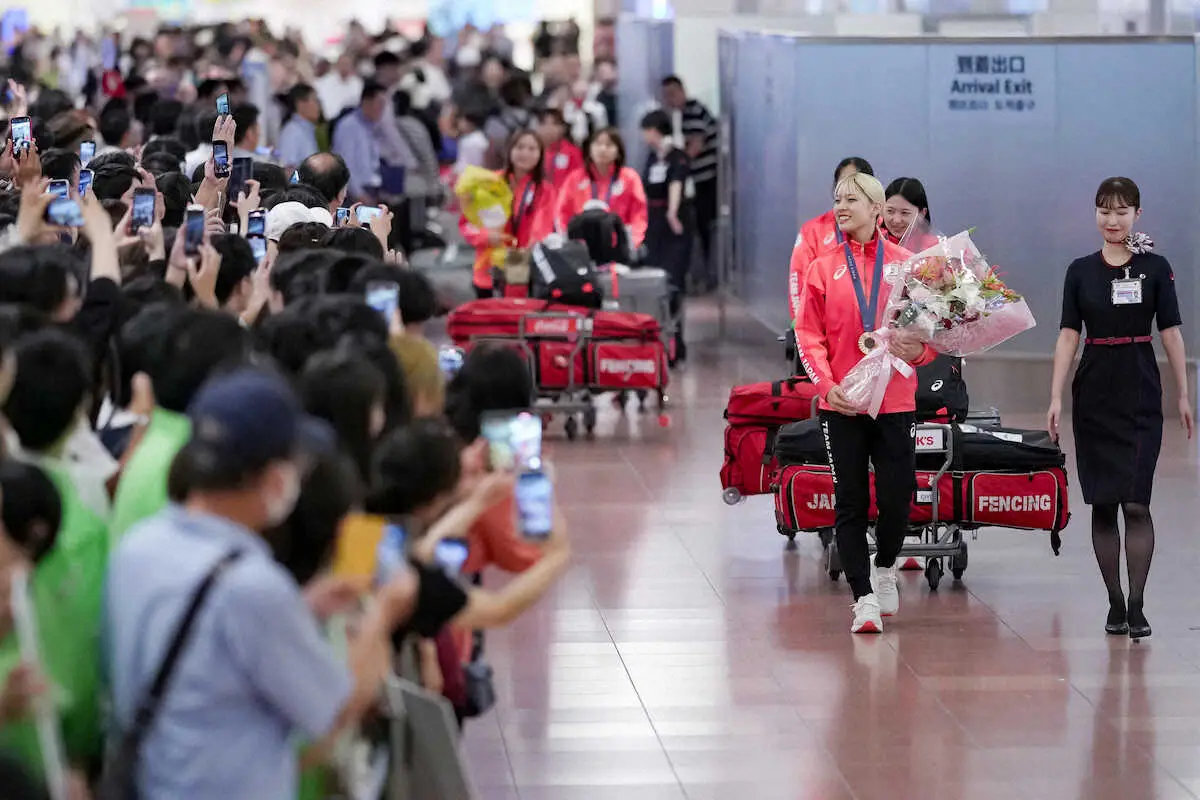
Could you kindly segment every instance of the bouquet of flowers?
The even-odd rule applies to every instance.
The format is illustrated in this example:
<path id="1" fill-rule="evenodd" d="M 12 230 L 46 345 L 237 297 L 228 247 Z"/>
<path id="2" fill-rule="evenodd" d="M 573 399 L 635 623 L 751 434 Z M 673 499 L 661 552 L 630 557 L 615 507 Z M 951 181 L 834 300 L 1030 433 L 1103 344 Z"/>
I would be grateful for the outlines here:
<path id="1" fill-rule="evenodd" d="M 895 270 L 880 329 L 863 337 L 871 347 L 862 360 L 848 373 L 840 386 L 851 404 L 860 411 L 876 417 L 893 370 L 906 376 L 912 374 L 912 366 L 888 352 L 888 342 L 895 336 L 909 337 L 928 344 L 939 352 L 956 356 L 969 356 L 989 349 L 1036 325 L 1025 300 L 1002 281 L 994 267 L 978 252 L 967 231 L 948 237 L 937 237 L 936 244 L 912 256 Z"/>
<path id="2" fill-rule="evenodd" d="M 512 214 L 513 202 L 512 191 L 504 177 L 492 171 L 469 165 L 463 172 L 455 184 L 454 191 L 459 200 L 464 215 L 469 223 L 482 230 L 501 232 Z M 505 265 L 507 248 L 495 247 L 490 252 L 492 264 L 498 267 Z"/>

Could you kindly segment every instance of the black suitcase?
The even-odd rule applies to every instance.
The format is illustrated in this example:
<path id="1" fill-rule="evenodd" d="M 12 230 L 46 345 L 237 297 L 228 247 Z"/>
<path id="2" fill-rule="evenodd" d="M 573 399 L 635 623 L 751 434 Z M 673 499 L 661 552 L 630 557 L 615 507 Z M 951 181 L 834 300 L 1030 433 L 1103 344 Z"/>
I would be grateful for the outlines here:
<path id="1" fill-rule="evenodd" d="M 952 471 L 970 472 L 983 471 L 1020 472 L 1064 467 L 1065 455 L 1046 431 L 996 427 L 983 427 L 966 424 L 951 426 L 953 448 L 951 466 Z M 917 452 L 917 468 L 925 470 L 938 470 L 945 461 L 945 453 L 925 453 Z"/>
<path id="2" fill-rule="evenodd" d="M 568 239 L 584 243 L 593 263 L 600 265 L 618 264 L 629 265 L 632 260 L 632 250 L 626 228 L 619 216 L 607 210 L 599 208 L 592 208 L 582 212 L 568 222 Z"/>
<path id="3" fill-rule="evenodd" d="M 824 437 L 819 418 L 813 418 L 785 425 L 780 428 L 775 441 L 775 453 L 779 466 L 806 465 L 828 465 L 828 458 L 824 441 Z"/>
<path id="4" fill-rule="evenodd" d="M 531 252 L 530 297 L 549 300 L 555 303 L 598 309 L 602 307 L 604 295 L 596 268 L 582 243 L 570 241 L 547 241 L 533 245 Z"/>

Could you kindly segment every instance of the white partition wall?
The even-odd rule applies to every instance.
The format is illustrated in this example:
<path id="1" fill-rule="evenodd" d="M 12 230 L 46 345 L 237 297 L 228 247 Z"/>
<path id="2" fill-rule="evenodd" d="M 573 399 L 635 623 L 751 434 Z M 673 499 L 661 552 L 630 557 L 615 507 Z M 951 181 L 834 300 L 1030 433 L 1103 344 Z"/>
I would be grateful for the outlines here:
<path id="1" fill-rule="evenodd" d="M 1131 177 L 1142 187 L 1144 214 L 1139 227 L 1154 236 L 1160 252 L 1174 263 L 1184 320 L 1195 321 L 1200 224 L 1200 163 L 1197 151 L 1197 47 L 1192 38 L 889 40 L 792 38 L 766 34 L 730 34 L 720 54 L 736 92 L 732 99 L 734 276 L 732 287 L 772 327 L 785 326 L 788 258 L 799 222 L 829 208 L 832 168 L 846 155 L 870 159 L 883 183 L 899 175 L 919 177 L 927 186 L 935 224 L 949 233 L 975 226 L 977 243 L 1017 289 L 1028 297 L 1039 327 L 1005 344 L 1002 352 L 1049 356 L 1057 333 L 1063 272 L 1072 259 L 1098 249 L 1092 197 L 1100 181 L 1115 174 Z"/>
<path id="2" fill-rule="evenodd" d="M 621 78 L 618 88 L 618 105 L 621 117 L 620 126 L 627 148 L 630 164 L 639 170 L 645 153 L 639 129 L 640 117 L 658 102 L 662 78 L 674 73 L 675 62 L 673 26 L 671 21 L 623 15 L 618 19 L 616 35 L 617 56 L 621 72 Z"/>

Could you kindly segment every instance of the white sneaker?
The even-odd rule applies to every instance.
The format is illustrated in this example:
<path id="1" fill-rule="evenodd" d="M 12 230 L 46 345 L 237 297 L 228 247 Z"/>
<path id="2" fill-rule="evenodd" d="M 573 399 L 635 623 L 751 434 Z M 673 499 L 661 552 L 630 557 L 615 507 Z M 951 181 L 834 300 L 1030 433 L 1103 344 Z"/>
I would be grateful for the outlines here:
<path id="1" fill-rule="evenodd" d="M 852 605 L 854 616 L 851 632 L 856 634 L 861 633 L 882 633 L 883 625 L 880 610 L 880 604 L 875 594 L 870 594 L 862 597 Z"/>
<path id="2" fill-rule="evenodd" d="M 900 601 L 897 583 L 897 574 L 896 567 L 883 568 L 873 567 L 871 582 L 878 601 L 878 605 L 882 616 L 893 616 L 898 613 L 900 606 Z"/>

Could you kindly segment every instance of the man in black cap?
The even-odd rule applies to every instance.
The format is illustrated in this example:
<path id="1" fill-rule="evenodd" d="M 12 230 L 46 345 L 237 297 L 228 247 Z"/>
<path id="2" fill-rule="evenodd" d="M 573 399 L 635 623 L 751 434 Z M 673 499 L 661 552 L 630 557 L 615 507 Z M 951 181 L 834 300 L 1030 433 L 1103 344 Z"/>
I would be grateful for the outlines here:
<path id="1" fill-rule="evenodd" d="M 342 610 L 364 588 L 327 578 L 302 592 L 259 533 L 285 520 L 297 501 L 308 452 L 333 446 L 329 427 L 306 415 L 288 384 L 274 373 L 243 369 L 209 380 L 188 408 L 193 434 L 172 465 L 169 490 L 176 504 L 132 527 L 110 560 L 105 605 L 115 717 L 122 735 L 142 737 L 136 760 L 136 788 L 143 797 L 287 797 L 296 794 L 297 754 L 293 736 L 327 747 L 336 733 L 355 723 L 376 699 L 387 664 L 389 634 L 411 614 L 417 590 L 412 570 L 401 570 L 377 591 L 349 647 L 348 663 L 338 658 L 322 637 L 316 619 Z M 180 652 L 160 700 L 146 713 L 151 691 L 171 651 Z M 198 602 L 200 611 L 190 618 L 188 607 Z"/>

